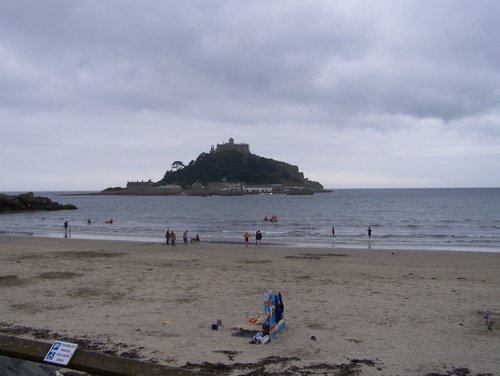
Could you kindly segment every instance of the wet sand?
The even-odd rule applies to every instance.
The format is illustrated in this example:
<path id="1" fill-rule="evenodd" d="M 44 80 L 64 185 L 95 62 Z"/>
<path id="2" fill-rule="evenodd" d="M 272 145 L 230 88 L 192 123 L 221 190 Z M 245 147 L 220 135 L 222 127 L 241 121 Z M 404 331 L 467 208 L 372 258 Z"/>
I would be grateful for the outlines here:
<path id="1" fill-rule="evenodd" d="M 500 253 L 376 250 L 316 249 L 218 244 L 178 245 L 176 250 L 159 243 L 147 243 L 6 236 L 0 237 L 0 333 L 45 340 L 64 339 L 78 342 L 82 347 L 168 365 L 233 374 L 248 374 L 253 371 L 348 375 L 447 375 L 467 370 L 472 374 L 500 374 Z M 286 327 L 272 342 L 265 345 L 251 345 L 248 339 L 232 335 L 234 325 L 243 324 L 262 311 L 262 294 L 265 288 L 282 292 L 285 306 Z M 489 331 L 483 318 L 486 309 L 497 323 Z M 223 322 L 219 330 L 212 330 L 212 325 L 219 319 Z"/>

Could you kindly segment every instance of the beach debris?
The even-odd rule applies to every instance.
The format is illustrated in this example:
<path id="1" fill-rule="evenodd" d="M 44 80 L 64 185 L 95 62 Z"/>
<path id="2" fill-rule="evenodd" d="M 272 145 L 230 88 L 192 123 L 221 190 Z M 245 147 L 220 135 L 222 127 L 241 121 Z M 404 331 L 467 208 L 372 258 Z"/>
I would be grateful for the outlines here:
<path id="1" fill-rule="evenodd" d="M 230 361 L 234 361 L 235 356 L 241 353 L 239 351 L 223 350 L 215 350 L 214 353 L 220 353 L 226 355 Z"/>
<path id="2" fill-rule="evenodd" d="M 0 287 L 9 287 L 18 286 L 23 284 L 23 282 L 18 276 L 13 274 L 8 274 L 10 275 L 4 275 L 0 276 Z"/>
<path id="3" fill-rule="evenodd" d="M 379 363 L 368 359 L 353 359 L 346 363 L 337 364 L 329 363 L 320 363 L 304 364 L 303 360 L 297 357 L 289 357 L 271 356 L 262 359 L 254 363 L 244 363 L 236 362 L 231 364 L 213 363 L 205 362 L 198 364 L 188 362 L 183 368 L 191 370 L 221 374 L 270 375 L 277 373 L 273 372 L 278 365 L 283 375 L 317 375 L 356 376 L 361 374 L 362 367 L 376 367 L 379 369 Z"/>
<path id="4" fill-rule="evenodd" d="M 426 374 L 425 376 L 472 376 L 473 374 L 471 370 L 467 368 L 454 368 L 453 370 L 449 371 L 448 370 L 445 374 L 441 373 L 436 373 L 434 372 Z M 484 374 L 485 376 L 488 375 L 493 375 L 491 374 Z M 484 375 L 482 374 L 478 374 L 477 376 Z"/>
<path id="5" fill-rule="evenodd" d="M 316 341 L 317 340 L 316 336 L 312 335 L 314 336 L 311 336 L 310 338 L 312 341 Z"/>
<path id="6" fill-rule="evenodd" d="M 167 326 L 171 326 L 176 324 L 176 321 L 174 320 L 166 320 L 162 323 Z"/>
<path id="7" fill-rule="evenodd" d="M 253 337 L 258 333 L 261 331 L 257 330 L 252 330 L 240 328 L 235 331 L 233 331 L 232 336 L 248 338 L 252 338 Z"/>
<path id="8" fill-rule="evenodd" d="M 492 328 L 495 322 L 492 320 L 491 319 L 489 311 L 488 310 L 484 313 L 483 318 L 488 330 L 492 331 Z"/>
<path id="9" fill-rule="evenodd" d="M 324 254 L 306 253 L 302 253 L 304 254 L 295 255 L 285 256 L 285 258 L 290 259 L 303 259 L 318 260 L 322 260 L 323 258 L 332 257 L 346 257 L 350 255 L 346 254 L 342 254 L 332 253 Z"/>
<path id="10" fill-rule="evenodd" d="M 346 340 L 354 343 L 361 343 L 364 341 L 362 340 L 361 340 L 353 338 L 346 338 Z"/>

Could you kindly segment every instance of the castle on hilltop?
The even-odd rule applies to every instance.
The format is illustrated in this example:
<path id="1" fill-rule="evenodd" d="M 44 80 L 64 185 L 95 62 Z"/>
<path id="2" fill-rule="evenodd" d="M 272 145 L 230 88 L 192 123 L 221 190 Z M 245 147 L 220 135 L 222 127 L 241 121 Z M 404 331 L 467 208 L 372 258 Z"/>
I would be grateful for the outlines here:
<path id="1" fill-rule="evenodd" d="M 218 152 L 231 150 L 232 151 L 237 151 L 246 155 L 250 154 L 249 144 L 242 143 L 238 144 L 234 144 L 234 140 L 231 136 L 228 143 L 216 144 L 218 145 L 214 148 L 213 144 L 211 147 L 211 153 L 216 153 Z"/>
<path id="2" fill-rule="evenodd" d="M 249 194 L 274 194 L 307 195 L 323 191 L 323 186 L 319 183 L 305 178 L 303 173 L 299 171 L 298 166 L 268 158 L 261 157 L 250 152 L 249 143 L 235 143 L 231 136 L 228 141 L 211 146 L 210 153 L 203 152 L 186 166 L 181 161 L 175 161 L 172 165 L 172 169 L 166 172 L 163 178 L 159 181 L 128 181 L 126 188 L 117 187 L 104 189 L 100 194 L 117 195 L 153 195 L 164 196 L 168 195 L 209 196 L 213 195 L 234 196 Z"/>

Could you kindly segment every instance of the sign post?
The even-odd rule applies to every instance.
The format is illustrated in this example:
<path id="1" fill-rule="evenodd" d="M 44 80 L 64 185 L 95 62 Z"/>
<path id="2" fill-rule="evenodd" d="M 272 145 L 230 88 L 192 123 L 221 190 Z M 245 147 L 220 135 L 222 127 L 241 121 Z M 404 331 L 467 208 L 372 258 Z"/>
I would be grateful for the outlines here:
<path id="1" fill-rule="evenodd" d="M 65 366 L 67 366 L 75 352 L 78 346 L 78 344 L 71 343 L 67 342 L 58 341 L 54 341 L 52 345 L 44 359 L 44 362 Z"/>

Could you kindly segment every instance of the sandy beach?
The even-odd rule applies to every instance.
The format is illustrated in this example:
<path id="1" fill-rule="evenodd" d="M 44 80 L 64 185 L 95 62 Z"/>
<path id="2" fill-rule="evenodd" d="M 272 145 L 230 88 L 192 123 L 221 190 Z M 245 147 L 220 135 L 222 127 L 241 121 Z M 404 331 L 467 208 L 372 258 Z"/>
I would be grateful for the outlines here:
<path id="1" fill-rule="evenodd" d="M 65 339 L 76 341 L 84 348 L 136 358 L 172 366 L 230 374 L 248 374 L 254 371 L 294 374 L 395 375 L 452 375 L 467 370 L 472 374 L 500 375 L 500 253 L 327 249 L 297 248 L 219 244 L 179 245 L 174 249 L 160 243 L 150 243 L 0 236 L 0 333 L 44 340 Z M 246 323 L 262 311 L 264 289 L 282 292 L 285 307 L 286 327 L 270 344 L 250 345 L 248 338 L 233 336 L 232 326 Z M 489 331 L 483 318 L 486 309 L 497 323 Z M 211 330 L 217 320 L 223 321 L 219 330 Z"/>

